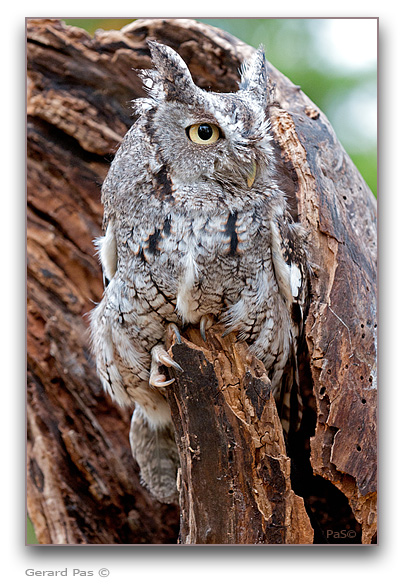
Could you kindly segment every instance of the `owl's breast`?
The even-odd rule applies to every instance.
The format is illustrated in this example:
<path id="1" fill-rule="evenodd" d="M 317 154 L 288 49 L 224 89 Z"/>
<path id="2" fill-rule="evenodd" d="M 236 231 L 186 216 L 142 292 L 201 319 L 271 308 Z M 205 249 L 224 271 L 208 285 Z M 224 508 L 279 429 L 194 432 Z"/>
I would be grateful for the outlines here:
<path id="1" fill-rule="evenodd" d="M 257 255 L 257 236 L 261 232 L 250 216 L 245 217 L 236 212 L 223 212 L 185 216 L 171 212 L 164 220 L 161 226 L 144 235 L 140 253 L 153 279 L 166 296 L 175 298 L 177 314 L 186 322 L 197 323 L 203 314 L 212 313 L 217 315 L 222 312 L 225 306 L 236 302 L 241 290 L 254 267 L 251 262 Z"/>

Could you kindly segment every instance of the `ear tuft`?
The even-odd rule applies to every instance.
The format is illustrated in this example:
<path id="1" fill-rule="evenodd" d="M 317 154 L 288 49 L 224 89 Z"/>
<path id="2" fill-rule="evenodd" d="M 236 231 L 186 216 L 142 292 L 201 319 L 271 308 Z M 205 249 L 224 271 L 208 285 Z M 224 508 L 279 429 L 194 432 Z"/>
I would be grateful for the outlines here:
<path id="1" fill-rule="evenodd" d="M 176 51 L 170 47 L 152 40 L 148 40 L 152 60 L 159 74 L 159 76 L 168 99 L 176 99 L 180 101 L 189 101 L 190 96 L 195 92 L 196 88 L 194 84 L 188 68 L 184 61 Z"/>
<path id="2" fill-rule="evenodd" d="M 260 100 L 266 99 L 267 91 L 267 76 L 265 54 L 263 44 L 258 49 L 250 59 L 242 64 L 241 71 L 241 80 L 239 86 L 242 91 L 254 92 Z"/>

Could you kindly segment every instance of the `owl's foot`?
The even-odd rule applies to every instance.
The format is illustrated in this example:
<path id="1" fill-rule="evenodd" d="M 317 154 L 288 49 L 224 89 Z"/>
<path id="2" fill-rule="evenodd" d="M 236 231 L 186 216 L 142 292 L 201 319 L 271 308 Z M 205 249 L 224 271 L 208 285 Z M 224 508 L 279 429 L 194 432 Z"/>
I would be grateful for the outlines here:
<path id="1" fill-rule="evenodd" d="M 176 341 L 179 345 L 180 344 L 182 343 L 181 336 L 178 326 L 174 323 L 169 323 L 166 331 L 167 336 L 171 335 L 175 335 Z"/>
<path id="2" fill-rule="evenodd" d="M 208 314 L 201 316 L 200 325 L 200 333 L 202 337 L 202 338 L 206 343 L 206 329 L 210 327 L 214 323 L 214 319 L 213 315 L 209 314 Z"/>
<path id="3" fill-rule="evenodd" d="M 149 385 L 159 388 L 161 387 L 165 387 L 173 383 L 176 379 L 167 380 L 165 375 L 159 371 L 159 366 L 163 365 L 167 367 L 173 367 L 179 371 L 184 372 L 181 366 L 173 360 L 161 344 L 154 346 L 151 352 L 152 360 L 150 371 Z"/>

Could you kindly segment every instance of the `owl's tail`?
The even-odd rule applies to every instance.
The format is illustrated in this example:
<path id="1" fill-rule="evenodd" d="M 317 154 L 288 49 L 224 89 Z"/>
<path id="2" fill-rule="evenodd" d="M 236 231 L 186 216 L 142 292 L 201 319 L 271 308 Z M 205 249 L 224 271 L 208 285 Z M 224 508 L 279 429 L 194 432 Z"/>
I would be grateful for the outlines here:
<path id="1" fill-rule="evenodd" d="M 175 442 L 172 424 L 162 427 L 151 427 L 138 405 L 133 413 L 129 435 L 132 453 L 140 468 L 140 474 L 142 483 L 158 501 L 165 503 L 174 503 L 178 501 L 177 474 L 179 463 L 178 450 Z"/>

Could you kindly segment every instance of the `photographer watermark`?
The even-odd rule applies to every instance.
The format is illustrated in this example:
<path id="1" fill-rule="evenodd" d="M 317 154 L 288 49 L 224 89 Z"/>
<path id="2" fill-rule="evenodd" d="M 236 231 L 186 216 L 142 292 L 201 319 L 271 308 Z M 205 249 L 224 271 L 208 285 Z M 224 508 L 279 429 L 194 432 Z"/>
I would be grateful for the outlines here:
<path id="1" fill-rule="evenodd" d="M 59 570 L 36 570 L 31 568 L 25 569 L 25 575 L 29 576 L 44 577 L 53 577 L 58 576 L 65 577 L 69 575 L 71 576 L 84 577 L 91 577 L 97 575 L 103 577 L 107 577 L 111 574 L 108 568 L 102 568 L 97 571 L 91 570 L 83 570 L 76 568 L 70 569 L 66 568 Z"/>
<path id="2" fill-rule="evenodd" d="M 346 530 L 348 529 L 343 529 L 338 531 L 330 530 L 332 529 L 327 529 L 326 534 L 327 539 L 331 538 L 338 539 L 352 539 L 356 537 L 357 535 L 356 531 L 352 529 Z"/>

